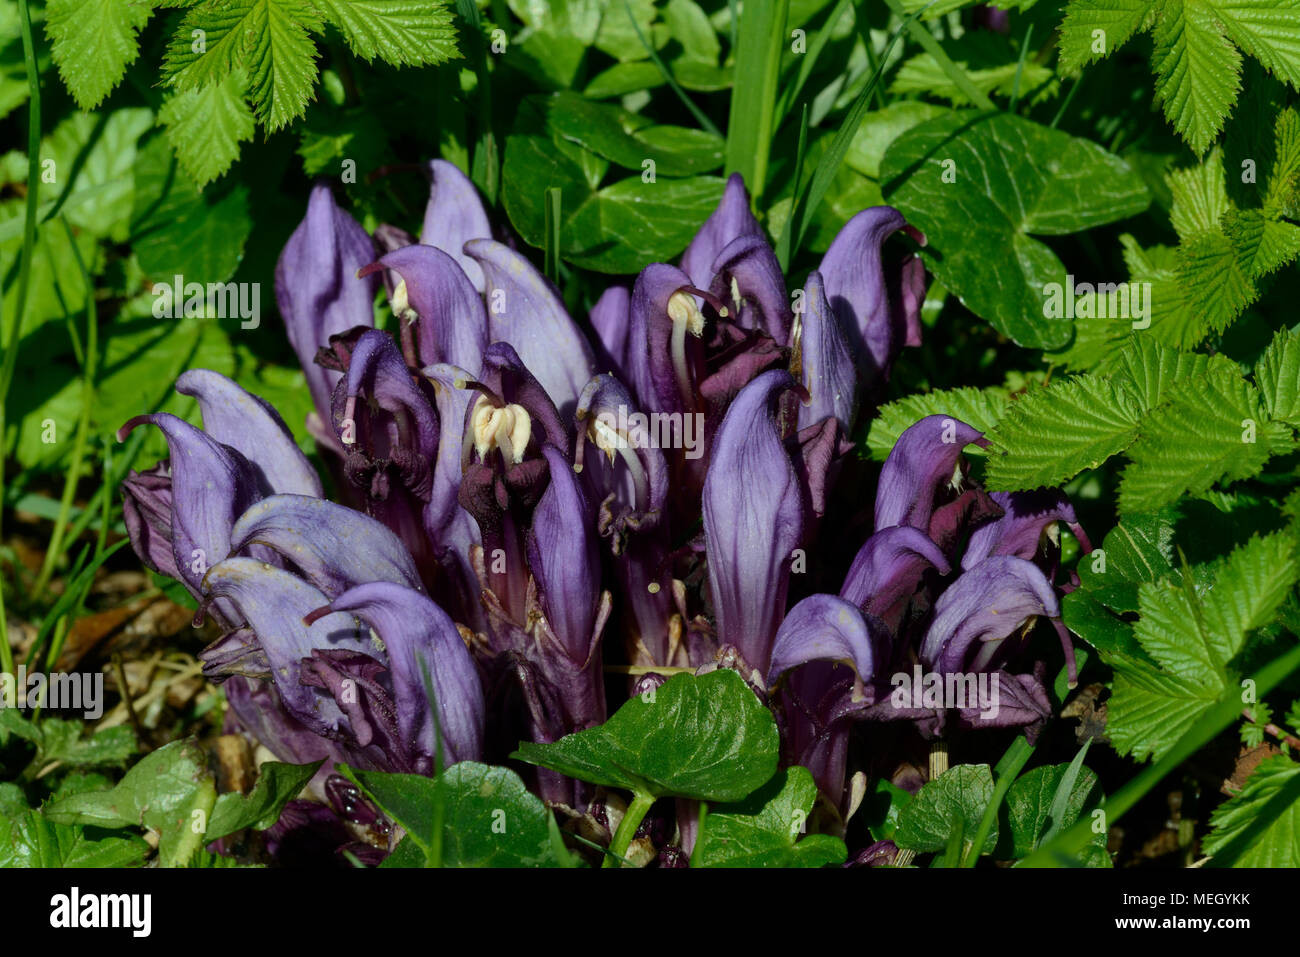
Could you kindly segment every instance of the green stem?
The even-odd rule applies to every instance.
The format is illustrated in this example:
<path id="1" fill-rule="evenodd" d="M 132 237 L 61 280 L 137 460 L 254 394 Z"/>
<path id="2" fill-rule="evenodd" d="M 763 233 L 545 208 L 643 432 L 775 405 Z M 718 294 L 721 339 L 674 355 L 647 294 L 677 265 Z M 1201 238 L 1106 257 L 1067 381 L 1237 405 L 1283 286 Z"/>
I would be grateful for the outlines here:
<path id="1" fill-rule="evenodd" d="M 18 5 L 25 67 L 29 88 L 28 137 L 28 171 L 24 234 L 12 331 L 7 344 L 0 374 L 0 501 L 3 501 L 4 463 L 6 434 L 5 407 L 16 364 L 18 347 L 21 337 L 30 277 L 31 260 L 34 253 L 40 178 L 41 105 L 39 76 L 28 0 L 19 0 Z M 3 596 L 3 583 L 0 575 L 0 668 L 9 673 L 14 673 L 13 657 L 9 642 Z M 4 514 L 0 511 L 0 529 Z"/>
<path id="2" fill-rule="evenodd" d="M 64 536 L 67 530 L 72 506 L 81 472 L 86 441 L 90 428 L 91 411 L 94 401 L 98 353 L 97 314 L 91 280 L 70 226 L 65 218 L 60 218 L 81 274 L 86 304 L 85 312 L 87 325 L 84 358 L 81 409 L 58 515 L 32 594 L 37 600 L 42 595 L 62 554 Z"/>
<path id="3" fill-rule="evenodd" d="M 628 849 L 641 823 L 655 801 L 655 797 L 634 791 L 633 799 L 626 811 L 615 833 L 609 851 L 618 857 L 605 857 L 602 867 L 618 867 L 618 858 L 626 857 Z"/>
<path id="4" fill-rule="evenodd" d="M 971 868 L 976 865 L 1001 805 L 1008 791 L 1035 750 L 1035 745 L 1030 745 L 1023 736 L 1018 736 L 1007 750 L 995 769 L 998 775 L 992 797 L 984 812 L 979 824 L 971 848 L 960 865 L 964 868 Z"/>

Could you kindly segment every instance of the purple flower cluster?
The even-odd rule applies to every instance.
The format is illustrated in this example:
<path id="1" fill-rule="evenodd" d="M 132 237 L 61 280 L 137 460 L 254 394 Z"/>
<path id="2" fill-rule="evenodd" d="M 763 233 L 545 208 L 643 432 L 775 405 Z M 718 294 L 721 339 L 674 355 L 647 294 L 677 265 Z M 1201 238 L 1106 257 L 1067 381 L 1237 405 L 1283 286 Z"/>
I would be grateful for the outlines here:
<path id="1" fill-rule="evenodd" d="M 955 419 L 932 415 L 905 432 L 884 465 L 875 502 L 875 531 L 858 552 L 838 594 L 812 594 L 788 608 L 792 577 L 823 518 L 859 409 L 875 405 L 903 345 L 919 345 L 925 271 L 911 255 L 888 267 L 881 248 L 892 233 L 912 230 L 892 207 L 868 208 L 850 219 L 793 299 L 737 176 L 676 265 L 649 264 L 630 286 L 611 285 L 580 324 L 526 257 L 499 240 L 473 186 L 455 166 L 436 160 L 420 242 L 390 226 L 369 235 L 319 184 L 277 264 L 276 298 L 316 407 L 305 424 L 321 450 L 335 502 L 274 408 L 213 371 L 187 371 L 175 388 L 199 401 L 202 430 L 166 413 L 136 417 L 121 432 L 149 422 L 167 436 L 170 459 L 125 481 L 126 522 L 135 550 L 150 567 L 185 584 L 223 633 L 201 654 L 207 676 L 224 681 L 230 710 L 244 729 L 284 761 L 331 759 L 364 768 L 430 774 L 437 762 L 503 758 L 522 735 L 545 743 L 607 718 L 605 659 L 626 664 L 638 689 L 678 669 L 734 667 L 779 711 L 789 758 L 811 768 L 828 799 L 842 806 L 850 723 L 904 717 L 932 735 L 948 722 L 983 723 L 977 709 L 901 708 L 890 701 L 890 674 L 920 664 L 932 672 L 998 674 L 1006 691 L 997 724 L 1033 725 L 1048 712 L 1040 673 L 1010 674 L 1036 618 L 1058 619 L 1056 522 L 1077 523 L 1059 492 L 990 496 L 969 481 L 961 451 L 982 435 Z M 545 799 L 581 808 L 590 797 L 585 786 L 543 771 L 536 784 Z M 382 287 L 392 311 L 389 332 L 374 328 L 373 303 Z"/>

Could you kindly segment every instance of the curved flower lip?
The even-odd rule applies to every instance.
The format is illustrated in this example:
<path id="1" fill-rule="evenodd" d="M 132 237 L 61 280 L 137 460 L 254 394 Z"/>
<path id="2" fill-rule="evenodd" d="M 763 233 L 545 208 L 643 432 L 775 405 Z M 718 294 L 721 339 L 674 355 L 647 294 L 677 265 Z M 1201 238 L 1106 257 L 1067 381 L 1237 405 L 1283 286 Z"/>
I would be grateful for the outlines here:
<path id="1" fill-rule="evenodd" d="M 407 301 L 417 315 L 417 366 L 445 363 L 475 368 L 488 341 L 488 321 L 481 296 L 456 260 L 437 247 L 428 245 L 411 245 L 390 252 L 359 270 L 358 275 L 365 276 L 388 268 L 399 274 L 404 282 Z M 398 321 L 406 324 L 406 318 L 399 316 Z"/>
<path id="2" fill-rule="evenodd" d="M 720 250 L 713 264 L 714 277 L 708 289 L 723 302 L 731 300 L 737 312 L 735 320 L 741 327 L 761 330 L 782 346 L 789 344 L 793 320 L 793 313 L 780 265 L 771 247 L 763 236 L 750 234 L 737 237 Z"/>
<path id="3" fill-rule="evenodd" d="M 792 345 L 796 350 L 796 357 L 793 363 L 810 397 L 809 403 L 798 409 L 798 424 L 801 429 L 817 423 L 828 417 L 836 418 L 847 433 L 851 430 L 856 417 L 858 393 L 857 377 L 849 345 L 825 295 L 823 280 L 820 273 L 814 270 L 804 284 L 803 307 L 798 317 L 797 328 Z"/>
<path id="4" fill-rule="evenodd" d="M 686 293 L 713 303 L 723 316 L 728 310 L 713 294 L 693 285 L 689 276 L 677 267 L 653 262 L 641 271 L 634 282 L 630 302 L 630 337 L 627 356 L 627 375 L 643 409 L 654 412 L 694 411 L 704 367 L 704 352 L 701 340 L 703 317 L 698 311 L 693 317 L 680 315 L 675 320 L 670 313 L 670 303 L 676 293 Z"/>
<path id="5" fill-rule="evenodd" d="M 709 289 L 714 276 L 714 264 L 721 250 L 736 239 L 748 236 L 763 237 L 763 231 L 750 209 L 749 197 L 740 173 L 733 173 L 728 179 L 719 204 L 690 242 L 681 259 L 681 270 L 688 276 L 690 283 L 700 288 Z"/>
<path id="6" fill-rule="evenodd" d="M 907 525 L 927 531 L 933 511 L 938 490 L 951 482 L 963 448 L 971 442 L 985 447 L 988 442 L 978 430 L 951 416 L 937 414 L 924 417 L 901 434 L 881 470 L 875 506 L 875 526 L 877 530 L 899 525 Z"/>
<path id="7" fill-rule="evenodd" d="M 520 405 L 527 411 L 531 419 L 534 435 L 540 429 L 545 441 L 561 449 L 567 456 L 570 452 L 573 440 L 569 428 L 561 418 L 557 406 L 544 386 L 524 362 L 510 343 L 499 341 L 491 344 L 483 354 L 482 381 L 501 403 Z M 465 387 L 473 387 L 475 383 L 467 383 Z"/>
<path id="8" fill-rule="evenodd" d="M 983 560 L 957 578 L 935 602 L 934 617 L 919 650 L 921 661 L 941 674 L 965 670 L 976 672 L 993 670 L 998 665 L 1001 644 L 1035 617 L 1059 618 L 1060 610 L 1055 592 L 1041 571 L 1031 562 L 1011 556 L 994 556 Z"/>
<path id="9" fill-rule="evenodd" d="M 340 613 L 354 614 L 374 629 L 384 643 L 397 711 L 398 726 L 407 745 L 423 755 L 433 755 L 435 742 L 431 705 L 436 704 L 446 764 L 482 757 L 485 713 L 484 696 L 473 661 L 452 619 L 429 597 L 393 582 L 367 582 L 351 589 L 304 616 L 309 624 Z"/>
<path id="10" fill-rule="evenodd" d="M 796 386 L 793 378 L 782 369 L 763 373 L 740 391 L 719 427 L 703 489 L 703 518 L 711 590 L 719 640 L 738 649 L 750 667 L 766 672 L 776 632 L 783 617 L 793 551 L 803 538 L 805 492 L 779 429 L 774 407 L 781 393 Z"/>
<path id="11" fill-rule="evenodd" d="M 273 679 L 287 709 L 293 716 L 318 733 L 329 734 L 336 732 L 344 714 L 333 700 L 318 694 L 301 682 L 303 659 L 310 659 L 314 649 L 338 649 L 369 654 L 374 650 L 371 642 L 358 632 L 350 615 L 333 613 L 307 627 L 302 618 L 329 602 L 322 592 L 289 572 L 251 558 L 234 557 L 211 566 L 201 584 L 205 602 L 224 598 L 238 610 L 254 633 L 270 665 Z"/>
<path id="12" fill-rule="evenodd" d="M 428 164 L 431 177 L 431 188 L 421 230 L 420 242 L 439 249 L 454 258 L 477 291 L 481 293 L 485 287 L 483 271 L 475 260 L 465 253 L 464 246 L 468 241 L 492 237 L 490 222 L 476 188 L 460 169 L 453 164 L 436 158 Z"/>
<path id="13" fill-rule="evenodd" d="M 877 651 L 887 640 L 878 627 L 873 635 L 873 627 L 855 605 L 841 598 L 826 594 L 816 594 L 804 599 L 794 606 L 777 632 L 767 673 L 767 683 L 770 688 L 780 675 L 791 668 L 813 661 L 844 661 L 852 665 L 860 681 L 869 683 L 874 676 Z"/>
<path id="14" fill-rule="evenodd" d="M 230 554 L 230 530 L 239 515 L 259 497 L 257 474 L 244 457 L 183 420 L 167 412 L 133 417 L 117 431 L 119 443 L 136 427 L 143 424 L 154 424 L 164 433 L 170 450 L 172 551 L 176 566 L 185 581 L 196 593 L 205 572 Z"/>
<path id="15" fill-rule="evenodd" d="M 919 326 L 913 313 L 920 307 L 915 285 L 918 278 L 914 269 L 905 269 L 898 282 L 898 307 L 906 309 L 903 314 L 895 315 L 881 250 L 885 241 L 892 233 L 908 227 L 903 215 L 892 206 L 876 206 L 860 211 L 845 224 L 827 250 L 818 268 L 824 280 L 828 302 L 849 341 L 867 388 L 873 388 L 886 378 L 902 339 L 919 341 Z M 909 228 L 909 232 L 919 239 L 924 237 Z"/>
<path id="16" fill-rule="evenodd" d="M 1066 522 L 1076 536 L 1080 536 L 1085 551 L 1091 551 L 1090 543 L 1077 521 L 1073 507 L 1066 495 L 1059 489 L 1040 489 L 1026 492 L 991 492 L 990 497 L 1005 510 L 1003 516 L 974 530 L 962 559 L 962 567 L 966 570 L 987 557 L 995 555 L 1010 555 L 1030 560 L 1037 555 L 1044 532 L 1057 521 Z"/>
<path id="17" fill-rule="evenodd" d="M 479 264 L 484 274 L 490 339 L 510 343 L 525 365 L 542 385 L 558 409 L 567 413 L 572 410 L 582 389 L 595 371 L 595 358 L 588 342 L 570 316 L 554 288 L 525 257 L 499 242 L 488 239 L 474 239 L 464 244 L 464 252 Z"/>
<path id="18" fill-rule="evenodd" d="M 356 271 L 375 259 L 375 245 L 362 226 L 336 204 L 329 185 L 319 181 L 312 189 L 306 215 L 290 237 L 277 262 L 274 282 L 278 307 L 286 325 L 287 334 L 303 368 L 315 407 L 323 418 L 327 418 L 332 390 L 340 375 L 315 364 L 316 351 L 327 344 L 330 336 L 358 326 L 373 326 L 372 302 L 380 284 L 377 276 L 357 280 Z"/>
<path id="19" fill-rule="evenodd" d="M 526 546 L 529 568 L 537 583 L 540 601 L 552 631 L 559 640 L 567 658 L 581 666 L 589 659 L 598 636 L 595 629 L 600 593 L 600 556 L 593 530 L 592 511 L 571 464 L 559 449 L 547 443 L 542 450 L 549 466 L 550 480 L 534 511 Z"/>
<path id="20" fill-rule="evenodd" d="M 181 375 L 174 386 L 178 393 L 193 397 L 198 401 L 206 433 L 218 442 L 238 451 L 257 469 L 268 491 L 320 497 L 323 493 L 320 478 L 294 440 L 292 434 L 277 411 L 262 399 L 249 393 L 223 374 L 203 369 L 192 369 Z"/>
<path id="21" fill-rule="evenodd" d="M 326 595 L 337 595 L 358 584 L 375 580 L 398 583 L 416 591 L 424 591 L 414 562 L 399 538 L 382 523 L 362 513 L 327 500 L 298 495 L 275 495 L 257 502 L 242 514 L 231 530 L 232 550 L 238 551 L 255 544 L 266 546 L 286 558 Z"/>
<path id="22" fill-rule="evenodd" d="M 842 585 L 840 597 L 869 613 L 888 620 L 890 613 L 902 601 L 914 593 L 924 571 L 932 566 L 945 576 L 952 568 L 940 548 L 920 530 L 909 526 L 894 526 L 877 532 L 868 538 L 855 557 Z"/>
<path id="23" fill-rule="evenodd" d="M 586 423 L 586 429 L 580 434 L 577 463 L 581 467 L 587 453 L 584 437 L 590 432 L 598 449 L 606 453 L 612 462 L 616 456 L 622 458 L 631 486 L 630 498 L 638 524 L 647 520 L 652 524 L 657 520 L 666 504 L 669 488 L 668 468 L 663 451 L 653 443 L 648 430 L 640 424 L 646 421 L 628 390 L 613 374 L 605 374 L 592 378 L 580 396 L 575 416 L 581 429 Z"/>

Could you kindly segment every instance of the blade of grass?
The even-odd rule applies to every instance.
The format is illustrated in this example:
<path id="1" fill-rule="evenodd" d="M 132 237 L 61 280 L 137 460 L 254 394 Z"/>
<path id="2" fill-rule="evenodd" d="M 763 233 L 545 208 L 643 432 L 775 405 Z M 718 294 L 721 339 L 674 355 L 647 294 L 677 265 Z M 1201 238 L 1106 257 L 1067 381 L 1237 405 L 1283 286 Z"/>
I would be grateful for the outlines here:
<path id="1" fill-rule="evenodd" d="M 70 226 L 64 217 L 59 218 L 66 233 L 81 275 L 86 305 L 85 310 L 86 326 L 81 407 L 65 481 L 60 508 L 39 573 L 32 589 L 33 596 L 39 600 L 48 584 L 57 564 L 62 558 L 64 536 L 67 530 L 70 511 L 82 469 L 82 463 L 94 400 L 98 353 L 97 313 L 92 282 Z"/>
<path id="2" fill-rule="evenodd" d="M 1075 81 L 1049 125 L 1050 128 L 1056 128 L 1058 124 L 1065 114 L 1073 99 L 1082 83 L 1083 75 L 1081 74 Z"/>
<path id="3" fill-rule="evenodd" d="M 775 250 L 783 274 L 787 271 L 791 254 L 792 221 L 796 213 L 803 173 L 808 129 L 808 104 L 804 103 L 800 123 L 790 209 Z"/>
<path id="4" fill-rule="evenodd" d="M 758 202 L 764 191 L 775 117 L 775 106 L 789 0 L 746 0 L 740 19 L 734 83 L 732 90 L 726 144 L 726 174 L 737 172 L 743 176 L 754 203 Z"/>
<path id="5" fill-rule="evenodd" d="M 792 231 L 792 239 L 788 241 L 791 255 L 801 246 L 809 224 L 808 214 L 816 210 L 824 198 L 851 144 L 852 140 L 868 111 L 873 90 L 881 80 L 883 68 L 893 47 L 909 24 L 915 23 L 922 10 L 910 15 L 894 33 L 882 54 L 876 70 L 855 99 L 828 149 L 823 155 L 811 179 L 806 193 L 802 198 L 796 195 L 785 229 Z"/>
<path id="6" fill-rule="evenodd" d="M 1084 743 L 1066 770 L 1053 796 L 1049 811 L 1051 824 L 1039 843 L 1049 843 L 1061 830 L 1061 822 L 1067 809 L 1071 793 L 1082 769 L 1084 760 L 1092 742 L 1091 737 Z"/>
<path id="7" fill-rule="evenodd" d="M 627 0 L 623 0 L 624 7 L 635 33 L 650 59 L 671 89 L 691 114 L 701 128 L 717 136 L 721 136 L 719 129 L 694 102 L 677 82 L 670 69 L 658 55 L 653 46 L 644 35 Z"/>
<path id="8" fill-rule="evenodd" d="M 840 0 L 816 34 L 808 48 L 801 57 L 799 70 L 794 80 L 781 93 L 776 111 L 778 126 L 787 117 L 813 70 L 821 54 L 831 39 L 831 32 L 851 4 L 851 0 Z"/>
<path id="9" fill-rule="evenodd" d="M 1020 51 L 1013 83 L 1013 89 L 1009 101 L 1007 112 L 1014 113 L 1020 92 L 1020 87 L 1024 65 L 1028 52 L 1033 31 L 1033 23 L 1029 23 Z"/>
<path id="10" fill-rule="evenodd" d="M 1018 736 L 1004 754 L 995 769 L 996 782 L 992 797 L 981 818 L 971 848 L 959 866 L 970 869 L 975 866 L 980 856 L 980 851 L 984 846 L 1005 796 L 1035 750 L 1035 746 L 1029 744 L 1023 736 Z"/>
<path id="11" fill-rule="evenodd" d="M 478 6 L 473 0 L 456 0 L 457 11 L 466 24 L 467 43 L 470 48 L 472 68 L 477 76 L 477 91 L 479 99 L 478 119 L 481 127 L 471 166 L 471 178 L 482 190 L 490 206 L 495 206 L 497 201 L 500 170 L 499 153 L 492 124 L 493 112 L 491 75 L 482 32 L 482 22 Z"/>
<path id="12" fill-rule="evenodd" d="M 962 68 L 951 59 L 943 49 L 939 42 L 914 15 L 906 20 L 906 25 L 913 39 L 921 46 L 924 51 L 932 56 L 940 68 L 975 107 L 985 110 L 997 109 L 992 101 L 976 87 Z M 898 18 L 904 18 L 905 12 L 900 0 L 884 0 L 888 7 Z"/>
<path id="13" fill-rule="evenodd" d="M 36 218 L 39 196 L 40 173 L 41 105 L 39 76 L 28 0 L 18 0 L 19 17 L 25 68 L 29 89 L 28 116 L 28 167 L 27 190 L 22 248 L 12 330 L 4 352 L 3 364 L 0 368 L 0 501 L 4 501 L 3 488 L 5 469 L 4 438 L 7 433 L 5 415 L 9 390 L 15 369 L 25 313 L 30 278 L 31 260 L 35 250 Z M 0 667 L 7 673 L 15 673 L 12 650 L 9 643 L 4 600 L 3 575 L 0 575 Z M 0 509 L 0 530 L 4 513 Z"/>

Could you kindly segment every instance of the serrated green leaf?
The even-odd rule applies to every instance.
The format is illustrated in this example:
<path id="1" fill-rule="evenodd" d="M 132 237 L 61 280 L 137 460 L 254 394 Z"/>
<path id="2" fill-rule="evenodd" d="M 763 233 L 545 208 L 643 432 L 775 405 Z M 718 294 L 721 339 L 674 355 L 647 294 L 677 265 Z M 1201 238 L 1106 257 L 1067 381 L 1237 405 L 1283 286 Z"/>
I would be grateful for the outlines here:
<path id="1" fill-rule="evenodd" d="M 1300 116 L 1294 108 L 1289 108 L 1279 113 L 1275 126 L 1275 160 L 1269 175 L 1264 207 L 1272 216 L 1285 215 L 1296 216 L 1297 196 L 1300 192 Z"/>
<path id="2" fill-rule="evenodd" d="M 1162 104 L 1166 117 L 1197 154 L 1203 153 L 1222 130 L 1223 123 L 1238 95 L 1241 55 L 1224 37 L 1210 5 L 1202 0 L 1162 0 L 1161 14 L 1154 31 L 1153 64 L 1157 74 L 1155 89 L 1157 101 Z"/>
<path id="3" fill-rule="evenodd" d="M 843 862 L 847 856 L 845 845 L 839 838 L 818 833 L 799 840 L 817 798 L 817 788 L 810 773 L 803 767 L 795 766 L 778 772 L 769 783 L 742 802 L 711 807 L 701 829 L 691 860 L 691 867 L 820 867 Z"/>
<path id="4" fill-rule="evenodd" d="M 51 821 L 37 811 L 30 811 L 10 821 L 0 816 L 0 868 L 97 868 L 134 867 L 142 864 L 151 848 L 140 836 L 111 834 L 96 828 L 81 828 Z"/>
<path id="5" fill-rule="evenodd" d="M 957 765 L 924 785 L 915 797 L 901 812 L 894 840 L 899 847 L 920 852 L 944 850 L 954 829 L 959 829 L 962 836 L 962 858 L 966 856 L 974 840 L 986 807 L 992 799 L 994 786 L 992 774 L 988 765 Z M 980 854 L 992 853 L 998 838 L 998 824 L 995 819 Z"/>
<path id="6" fill-rule="evenodd" d="M 245 71 L 257 119 L 273 133 L 301 115 L 311 97 L 318 70 L 316 62 L 317 51 L 309 33 L 323 30 L 321 15 L 307 0 L 208 0 L 188 13 L 168 48 L 165 64 L 166 78 L 181 92 L 197 90 L 224 79 L 237 69 Z M 195 30 L 202 31 L 203 48 L 196 52 Z"/>
<path id="7" fill-rule="evenodd" d="M 1260 763 L 1241 792 L 1215 810 L 1210 820 L 1212 830 L 1203 843 L 1203 851 L 1212 857 L 1211 866 L 1282 868 L 1300 867 L 1300 765 L 1287 755 L 1275 755 Z"/>
<path id="8" fill-rule="evenodd" d="M 200 187 L 222 175 L 238 157 L 241 143 L 252 139 L 255 127 L 254 118 L 245 97 L 247 80 L 241 69 L 199 88 L 167 94 L 157 119 L 166 128 L 167 138 L 186 172 Z"/>
<path id="9" fill-rule="evenodd" d="M 986 476 L 988 487 L 1001 490 L 1029 489 L 1059 484 L 1086 468 L 1094 468 L 1129 445 L 1135 437 L 1143 408 L 1131 393 L 1110 379 L 1087 374 L 1061 381 L 1029 394 L 1014 404 L 988 437 L 992 443 Z"/>
<path id="10" fill-rule="evenodd" d="M 1225 184 L 1222 150 L 1216 147 L 1197 165 L 1172 171 L 1167 178 L 1172 198 L 1170 213 L 1171 223 L 1181 240 L 1185 241 L 1198 234 L 1218 231 L 1220 219 L 1231 207 Z"/>
<path id="11" fill-rule="evenodd" d="M 1300 334 L 1283 330 L 1278 332 L 1255 366 L 1255 381 L 1262 395 L 1265 406 L 1271 417 L 1300 429 Z"/>
<path id="12" fill-rule="evenodd" d="M 153 14 L 149 4 L 117 0 L 49 0 L 46 10 L 46 33 L 51 43 L 51 55 L 69 92 L 84 111 L 94 109 L 121 80 L 127 68 L 137 57 L 139 50 L 137 35 Z"/>
<path id="13" fill-rule="evenodd" d="M 414 66 L 441 63 L 459 57 L 453 16 L 446 3 L 435 0 L 311 0 L 328 21 L 339 29 L 354 52 L 367 61 L 378 58 L 397 66 Z"/>
<path id="14" fill-rule="evenodd" d="M 1068 6 L 1061 28 L 1059 41 L 1061 68 L 1064 73 L 1074 73 L 1085 65 L 1109 55 L 1126 43 L 1143 24 L 1152 10 L 1153 4 L 1146 0 L 1076 0 Z M 1102 31 L 1099 36 L 1094 31 Z"/>
<path id="15" fill-rule="evenodd" d="M 552 744 L 523 743 L 511 757 L 596 784 L 623 788 L 652 797 L 671 795 L 711 801 L 740 801 L 768 781 L 777 768 L 778 735 L 773 717 L 735 671 L 722 669 L 700 676 L 679 673 L 650 694 L 630 698 L 604 725 L 569 735 Z"/>
<path id="16" fill-rule="evenodd" d="M 1112 370 L 1113 378 L 1127 386 L 1139 401 L 1144 413 L 1161 405 L 1172 386 L 1185 380 L 1202 376 L 1211 365 L 1220 366 L 1229 371 L 1235 371 L 1235 365 L 1225 357 L 1183 352 L 1142 334 L 1131 334 L 1123 349 L 1119 354 Z"/>
<path id="17" fill-rule="evenodd" d="M 1285 532 L 1253 538 L 1235 550 L 1215 573 L 1207 591 L 1197 594 L 1188 583 L 1167 579 L 1141 585 L 1136 639 L 1159 664 L 1150 666 L 1131 661 L 1113 661 L 1116 675 L 1108 705 L 1108 733 L 1116 750 L 1142 760 L 1164 754 L 1229 689 L 1228 663 L 1240 652 L 1249 633 L 1270 621 L 1300 578 L 1295 538 Z"/>
<path id="18" fill-rule="evenodd" d="M 1255 475 L 1273 453 L 1289 443 L 1289 429 L 1264 417 L 1258 390 L 1221 366 L 1212 366 L 1204 377 L 1180 382 L 1170 390 L 1168 402 L 1144 419 L 1140 436 L 1127 451 L 1133 463 L 1124 470 L 1120 488 L 1120 507 L 1123 512 L 1150 510 L 1174 501 L 1186 491 L 1203 492 L 1219 481 L 1232 481 Z"/>

